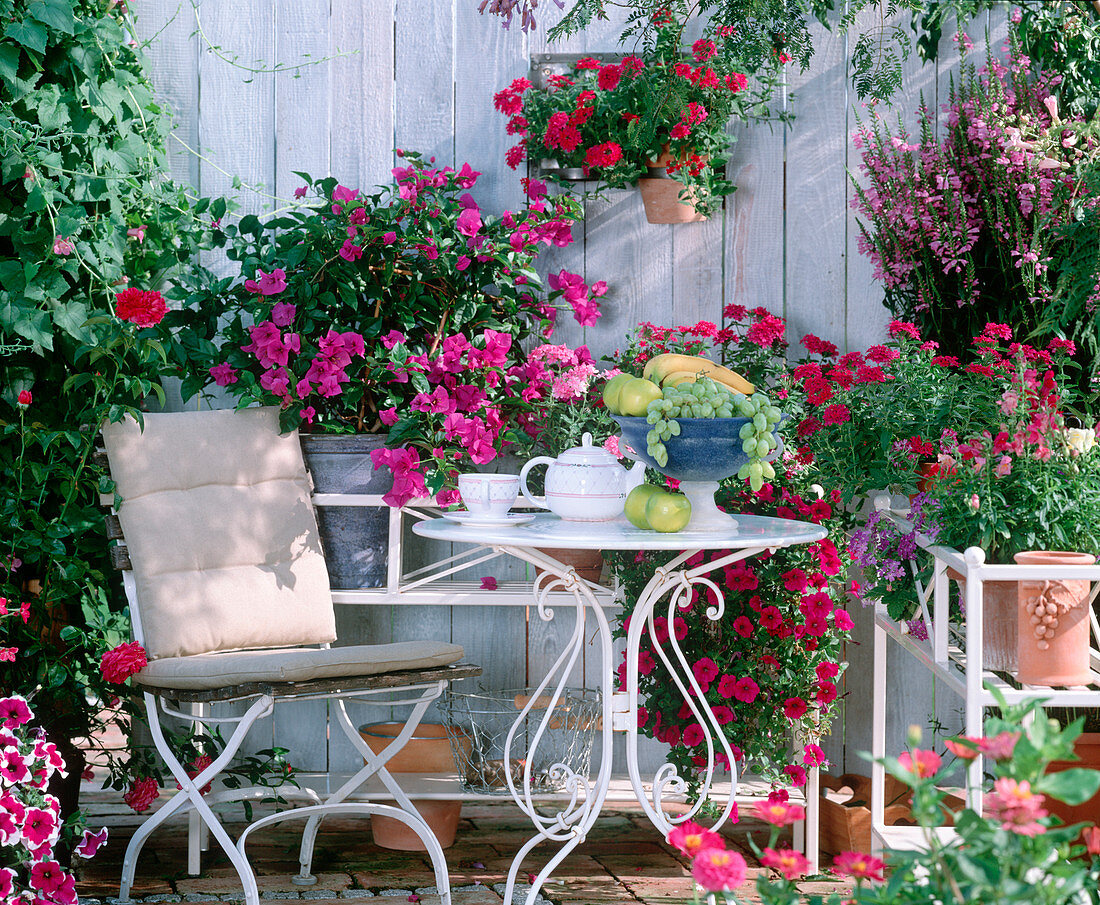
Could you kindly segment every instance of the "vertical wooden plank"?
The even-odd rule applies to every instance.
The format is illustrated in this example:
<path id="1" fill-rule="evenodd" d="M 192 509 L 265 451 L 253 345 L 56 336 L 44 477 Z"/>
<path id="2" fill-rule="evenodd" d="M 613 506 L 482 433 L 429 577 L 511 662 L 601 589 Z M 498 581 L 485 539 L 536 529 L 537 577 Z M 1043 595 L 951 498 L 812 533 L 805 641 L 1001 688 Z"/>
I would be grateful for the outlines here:
<path id="1" fill-rule="evenodd" d="M 173 121 L 173 133 L 179 140 L 169 136 L 167 148 L 171 176 L 176 182 L 199 187 L 199 162 L 197 156 L 183 146 L 198 149 L 199 89 L 198 73 L 199 45 L 190 8 L 171 0 L 151 0 L 142 4 L 135 14 L 136 37 L 140 41 L 150 42 L 146 50 L 152 82 L 156 91 L 157 102 L 169 110 Z"/>
<path id="2" fill-rule="evenodd" d="M 436 157 L 439 165 L 454 165 L 456 82 L 454 68 L 454 8 L 451 2 L 424 4 L 415 0 L 397 0 L 395 14 L 395 142 L 397 148 L 419 151 L 427 157 Z"/>
<path id="3" fill-rule="evenodd" d="M 786 298 L 785 312 L 790 326 L 789 337 L 793 345 L 806 332 L 828 337 L 844 334 L 844 239 L 846 180 L 844 147 L 846 119 L 846 71 L 843 36 L 816 23 L 811 24 L 815 50 L 811 66 L 805 73 L 792 72 L 789 79 L 796 96 L 795 119 L 787 139 Z"/>
<path id="4" fill-rule="evenodd" d="M 305 171 L 316 178 L 329 175 L 330 141 L 331 62 L 319 62 L 329 55 L 330 37 L 329 0 L 276 0 L 276 59 L 282 65 L 303 67 L 278 73 L 275 82 L 275 193 L 282 198 L 289 198 L 301 181 L 293 172 Z"/>
<path id="5" fill-rule="evenodd" d="M 454 82 L 455 100 L 454 135 L 454 161 L 458 167 L 465 161 L 483 173 L 477 185 L 477 197 L 482 208 L 495 215 L 507 209 L 515 210 L 523 201 L 523 193 L 518 177 L 504 162 L 506 149 L 514 142 L 503 130 L 503 118 L 493 107 L 493 95 L 516 77 L 527 74 L 529 67 L 525 34 L 517 26 L 505 31 L 496 19 L 479 16 L 477 4 L 459 0 L 450 0 L 442 6 L 454 8 L 454 33 L 462 37 L 455 44 Z"/>
<path id="6" fill-rule="evenodd" d="M 274 75 L 270 72 L 250 72 L 246 68 L 270 68 L 275 40 L 275 8 L 264 0 L 243 0 L 235 4 L 201 3 L 196 10 L 207 42 L 222 48 L 222 54 L 238 61 L 235 66 L 208 50 L 201 55 L 199 73 L 202 88 L 199 131 L 203 153 L 209 160 L 200 162 L 200 186 L 203 193 L 213 195 L 230 193 L 234 176 L 260 191 L 241 193 L 241 213 L 259 213 L 271 204 L 262 192 L 271 193 L 275 182 L 275 148 Z"/>
<path id="7" fill-rule="evenodd" d="M 587 329 L 585 337 L 595 357 L 622 347 L 624 337 L 641 319 L 660 324 L 670 323 L 678 316 L 673 314 L 673 267 L 671 226 L 647 224 L 640 195 L 636 189 L 607 191 L 607 199 L 589 202 L 586 224 L 586 246 L 590 260 L 585 273 L 589 280 L 606 280 L 610 290 L 603 300 L 602 315 L 595 326 Z"/>
<path id="8" fill-rule="evenodd" d="M 729 166 L 731 178 L 739 188 L 727 201 L 727 216 L 724 240 L 725 280 L 725 304 L 737 304 L 750 309 L 761 306 L 780 316 L 784 311 L 783 245 L 784 203 L 783 166 L 784 158 L 785 126 L 778 123 L 769 126 L 762 124 L 743 124 L 734 128 L 738 140 L 734 146 Z"/>
<path id="9" fill-rule="evenodd" d="M 331 0 L 329 54 L 354 51 L 331 61 L 331 104 L 330 171 L 343 185 L 366 188 L 390 182 L 393 163 L 394 131 L 393 108 L 394 0 Z"/>

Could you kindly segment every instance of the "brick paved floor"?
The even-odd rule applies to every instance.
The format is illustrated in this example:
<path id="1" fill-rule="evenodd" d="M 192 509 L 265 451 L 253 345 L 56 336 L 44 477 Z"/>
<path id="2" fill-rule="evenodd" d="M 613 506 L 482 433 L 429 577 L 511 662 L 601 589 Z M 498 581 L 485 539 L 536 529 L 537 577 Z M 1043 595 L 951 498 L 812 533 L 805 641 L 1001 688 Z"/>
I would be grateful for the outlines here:
<path id="1" fill-rule="evenodd" d="M 292 885 L 289 876 L 297 870 L 298 821 L 260 831 L 250 837 L 249 854 L 257 873 L 262 897 L 271 899 L 366 898 L 391 895 L 403 903 L 418 895 L 421 905 L 438 905 L 434 877 L 425 854 L 392 852 L 373 845 L 367 819 L 329 818 L 322 825 L 313 868 L 319 883 L 305 888 Z M 674 905 L 693 901 L 692 884 L 685 859 L 669 848 L 637 807 L 617 805 L 605 811 L 584 844 L 562 863 L 543 892 L 553 905 L 611 905 L 615 903 Z M 456 844 L 446 851 L 455 905 L 502 905 L 503 884 L 514 852 L 530 836 L 531 824 L 513 804 L 466 803 Z M 176 818 L 156 832 L 142 854 L 133 895 L 150 902 L 240 901 L 241 889 L 236 874 L 219 848 L 204 855 L 202 875 L 190 878 L 186 871 L 186 826 Z M 106 901 L 117 895 L 123 853 L 137 823 L 116 793 L 89 789 L 82 800 L 92 826 L 109 825 L 110 844 L 92 861 L 79 868 L 78 890 L 82 898 Z M 751 879 L 762 870 L 752 860 L 745 834 L 767 839 L 762 826 L 746 820 L 728 830 L 729 846 L 741 850 L 754 866 L 742 895 L 746 902 L 755 902 Z M 842 891 L 846 888 L 836 880 L 817 878 L 807 884 L 807 891 Z M 523 870 L 535 872 L 551 850 L 543 845 Z"/>

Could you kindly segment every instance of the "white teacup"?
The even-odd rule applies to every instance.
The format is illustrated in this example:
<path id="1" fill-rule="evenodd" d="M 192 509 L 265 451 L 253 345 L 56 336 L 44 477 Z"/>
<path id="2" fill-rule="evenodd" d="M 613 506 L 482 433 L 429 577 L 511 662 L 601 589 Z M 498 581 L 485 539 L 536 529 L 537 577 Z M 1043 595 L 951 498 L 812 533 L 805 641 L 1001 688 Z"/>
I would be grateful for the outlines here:
<path id="1" fill-rule="evenodd" d="M 495 518 L 504 519 L 518 497 L 520 486 L 520 479 L 518 475 L 502 474 L 472 474 L 461 474 L 458 479 L 458 487 L 463 502 L 470 513 Z"/>

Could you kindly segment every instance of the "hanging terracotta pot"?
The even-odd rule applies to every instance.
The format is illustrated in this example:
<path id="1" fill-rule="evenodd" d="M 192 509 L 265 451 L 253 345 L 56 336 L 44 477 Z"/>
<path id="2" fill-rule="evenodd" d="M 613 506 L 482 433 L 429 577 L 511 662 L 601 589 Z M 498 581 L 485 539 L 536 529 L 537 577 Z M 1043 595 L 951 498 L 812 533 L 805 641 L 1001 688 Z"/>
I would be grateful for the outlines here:
<path id="1" fill-rule="evenodd" d="M 1015 674 L 1018 661 L 1018 583 L 1014 581 L 984 581 L 982 585 L 983 602 L 982 623 L 983 668 Z M 956 570 L 948 568 L 947 573 L 949 578 L 958 583 L 960 593 L 965 601 L 966 581 Z"/>
<path id="2" fill-rule="evenodd" d="M 1089 684 L 1091 680 L 1089 599 L 1090 583 L 1087 579 L 1031 580 L 1018 582 L 1018 612 L 1019 626 L 1017 679 L 1022 683 L 1049 686 L 1069 686 Z M 1015 555 L 1015 562 L 1024 565 L 1089 565 L 1095 563 L 1095 557 L 1086 553 L 1059 551 L 1025 551 Z"/>
<path id="3" fill-rule="evenodd" d="M 678 159 L 682 160 L 684 155 L 677 157 L 672 154 L 668 144 L 664 144 L 658 157 L 647 160 L 650 176 L 639 178 L 638 183 L 646 213 L 647 222 L 654 224 L 673 224 L 705 221 L 709 218 L 698 212 L 690 200 L 690 190 L 688 201 L 681 201 L 680 194 L 684 187 L 681 183 L 671 178 L 667 171 L 668 164 Z"/>
<path id="4" fill-rule="evenodd" d="M 392 774 L 413 773 L 456 773 L 457 769 L 446 729 L 443 725 L 421 723 L 417 728 L 415 734 L 397 754 L 387 762 L 386 769 Z M 462 804 L 460 800 L 413 799 L 413 804 L 432 830 L 443 849 L 454 845 Z M 375 844 L 386 849 L 402 851 L 426 851 L 424 843 L 406 824 L 392 817 L 376 814 L 371 817 L 371 827 Z M 382 752 L 404 727 L 403 722 L 365 724 L 359 728 L 359 733 L 376 754 Z"/>
<path id="5" fill-rule="evenodd" d="M 541 552 L 567 566 L 572 566 L 579 578 L 598 584 L 603 569 L 604 563 L 602 551 L 598 550 L 570 548 L 542 548 Z M 536 574 L 542 574 L 544 570 L 536 566 Z"/>

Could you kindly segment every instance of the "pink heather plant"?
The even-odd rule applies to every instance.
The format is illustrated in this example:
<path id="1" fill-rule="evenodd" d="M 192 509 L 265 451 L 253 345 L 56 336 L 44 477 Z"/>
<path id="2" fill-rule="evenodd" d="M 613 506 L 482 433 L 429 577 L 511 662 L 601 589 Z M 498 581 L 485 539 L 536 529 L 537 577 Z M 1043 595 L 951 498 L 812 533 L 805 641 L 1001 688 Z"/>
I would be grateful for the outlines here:
<path id="1" fill-rule="evenodd" d="M 61 839 L 73 832 L 62 824 L 58 799 L 46 791 L 54 774 L 66 776 L 66 765 L 53 743 L 46 740 L 41 730 L 30 728 L 34 715 L 25 698 L 14 695 L 0 699 L 0 716 L 4 717 L 0 735 L 0 902 L 42 905 L 76 905 L 77 898 L 74 875 L 62 866 L 55 855 L 55 846 L 73 843 Z M 79 858 L 90 859 L 106 842 L 108 833 L 105 827 L 94 834 L 86 829 L 73 851 Z"/>
<path id="2" fill-rule="evenodd" d="M 852 141 L 861 150 L 864 181 L 851 205 L 865 217 L 858 246 L 871 260 L 886 292 L 885 302 L 892 312 L 941 342 L 941 353 L 965 359 L 966 341 L 990 321 L 1009 323 L 1033 342 L 1044 343 L 1063 329 L 1095 352 L 1097 331 L 1093 321 L 1098 300 L 1095 255 L 1062 234 L 1074 219 L 1075 203 L 1089 208 L 1096 183 L 1085 179 L 1097 146 L 1079 118 L 1060 119 L 1052 93 L 1057 77 L 1040 76 L 1027 58 L 1015 53 L 1007 66 L 991 59 L 979 73 L 970 66 L 952 92 L 940 123 L 943 139 L 937 139 L 933 112 L 922 107 L 920 133 L 916 138 L 900 127 L 893 134 L 874 111 L 869 122 L 860 125 Z M 1076 273 L 1071 294 L 1060 298 L 1059 280 L 1071 270 L 1093 266 L 1091 281 Z M 1088 366 L 1084 380 L 1092 373 L 1092 361 L 1082 353 L 1080 361 Z"/>

